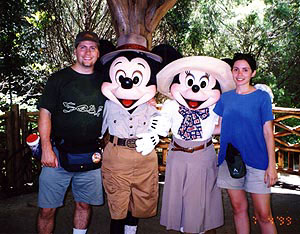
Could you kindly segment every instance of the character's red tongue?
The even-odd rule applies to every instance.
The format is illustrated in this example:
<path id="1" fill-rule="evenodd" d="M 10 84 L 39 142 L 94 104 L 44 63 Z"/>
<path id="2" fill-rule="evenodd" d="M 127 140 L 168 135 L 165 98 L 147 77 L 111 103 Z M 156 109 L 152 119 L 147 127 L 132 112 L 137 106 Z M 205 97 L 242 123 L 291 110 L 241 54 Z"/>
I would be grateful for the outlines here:
<path id="1" fill-rule="evenodd" d="M 188 104 L 191 108 L 197 108 L 199 105 L 197 101 L 189 101 Z"/>
<path id="2" fill-rule="evenodd" d="M 133 100 L 129 100 L 123 99 L 122 102 L 123 105 L 127 107 L 131 106 L 133 104 Z"/>

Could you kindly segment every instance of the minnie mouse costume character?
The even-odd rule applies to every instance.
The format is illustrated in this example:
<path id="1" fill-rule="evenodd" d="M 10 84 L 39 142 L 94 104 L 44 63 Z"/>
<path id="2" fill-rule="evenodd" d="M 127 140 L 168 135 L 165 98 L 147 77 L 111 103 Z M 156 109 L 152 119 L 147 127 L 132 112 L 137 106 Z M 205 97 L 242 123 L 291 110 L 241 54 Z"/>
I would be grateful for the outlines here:
<path id="1" fill-rule="evenodd" d="M 110 234 L 131 233 L 136 233 L 137 228 L 138 218 L 146 218 L 156 215 L 157 210 L 158 192 L 158 162 L 156 153 L 154 149 L 159 140 L 158 135 L 147 130 L 149 126 L 150 118 L 158 112 L 154 105 L 147 103 L 156 95 L 156 75 L 160 67 L 161 57 L 151 52 L 146 48 L 147 45 L 145 37 L 135 34 L 121 36 L 118 40 L 118 45 L 117 50 L 102 56 L 101 61 L 104 65 L 105 80 L 101 88 L 102 92 L 109 100 L 105 102 L 102 132 L 102 136 L 108 129 L 109 137 L 109 141 L 104 150 L 103 156 L 102 167 L 103 184 L 107 195 L 108 204 L 111 216 Z M 140 133 L 143 133 L 143 139 L 138 139 Z"/>
<path id="2" fill-rule="evenodd" d="M 222 92 L 227 91 L 235 87 L 229 65 L 219 59 L 203 56 L 192 56 L 178 59 L 170 63 L 161 70 L 157 75 L 158 91 L 172 99 L 165 102 L 160 113 L 161 115 L 153 118 L 151 126 L 159 135 L 166 136 L 171 128 L 172 134 L 172 140 L 170 144 L 167 159 L 165 181 L 162 202 L 161 218 L 160 221 L 167 229 L 172 229 L 188 233 L 200 233 L 214 229 L 224 224 L 221 190 L 216 186 L 217 170 L 217 159 L 215 150 L 212 141 L 212 137 L 215 127 L 218 123 L 218 117 L 213 111 L 214 106 L 219 99 Z"/>

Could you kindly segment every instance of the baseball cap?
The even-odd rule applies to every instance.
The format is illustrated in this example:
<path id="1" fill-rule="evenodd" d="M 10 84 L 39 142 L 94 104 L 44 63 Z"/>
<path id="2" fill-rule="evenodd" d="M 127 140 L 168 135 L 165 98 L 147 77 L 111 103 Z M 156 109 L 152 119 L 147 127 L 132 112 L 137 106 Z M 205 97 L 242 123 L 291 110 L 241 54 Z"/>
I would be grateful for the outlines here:
<path id="1" fill-rule="evenodd" d="M 89 31 L 85 31 L 78 33 L 75 40 L 75 48 L 77 47 L 80 42 L 85 41 L 93 41 L 97 43 L 97 44 L 99 48 L 99 39 L 96 33 Z"/>

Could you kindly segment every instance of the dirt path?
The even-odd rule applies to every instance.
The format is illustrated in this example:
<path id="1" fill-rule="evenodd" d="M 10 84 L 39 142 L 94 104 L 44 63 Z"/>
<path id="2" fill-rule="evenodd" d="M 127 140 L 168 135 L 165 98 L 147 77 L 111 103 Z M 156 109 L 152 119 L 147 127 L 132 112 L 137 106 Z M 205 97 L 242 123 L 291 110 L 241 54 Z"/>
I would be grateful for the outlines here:
<path id="1" fill-rule="evenodd" d="M 38 211 L 37 202 L 37 193 L 33 193 L 2 200 L 0 200 L 0 234 L 8 234 L 12 233 L 17 234 L 28 234 L 35 233 L 36 217 Z M 277 225 L 278 233 L 287 234 L 300 234 L 300 194 L 291 194 L 277 193 L 277 192 L 272 194 L 272 208 L 275 222 Z M 68 192 L 64 206 L 58 210 L 55 234 L 61 234 L 72 233 L 72 223 L 73 201 L 71 193 Z M 107 204 L 93 208 L 93 213 L 88 234 L 109 234 L 109 228 L 110 218 Z M 140 220 L 139 229 L 138 234 L 159 234 L 161 233 L 172 234 L 179 233 L 174 231 L 166 231 L 164 227 L 159 224 L 159 214 L 153 218 Z M 234 229 L 232 219 L 230 203 L 227 195 L 223 190 L 223 196 L 225 215 L 225 225 L 217 230 L 217 234 L 234 234 Z M 250 212 L 252 233 L 259 233 L 258 225 L 253 214 L 252 207 L 250 203 Z M 160 191 L 162 191 L 163 185 L 160 185 Z M 160 209 L 161 203 L 159 203 L 159 211 Z"/>

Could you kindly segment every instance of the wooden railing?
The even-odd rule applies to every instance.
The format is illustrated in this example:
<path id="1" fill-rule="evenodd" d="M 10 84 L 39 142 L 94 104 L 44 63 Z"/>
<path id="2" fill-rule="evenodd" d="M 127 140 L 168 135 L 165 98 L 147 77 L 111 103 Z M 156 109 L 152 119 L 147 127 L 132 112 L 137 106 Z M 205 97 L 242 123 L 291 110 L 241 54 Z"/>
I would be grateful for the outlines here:
<path id="1" fill-rule="evenodd" d="M 284 171 L 291 174 L 295 174 L 300 175 L 299 166 L 300 144 L 300 109 L 274 107 L 273 112 L 275 116 L 274 125 L 274 132 L 276 147 L 276 156 L 278 168 L 279 171 Z"/>
<path id="2" fill-rule="evenodd" d="M 40 167 L 39 162 L 36 162 L 32 157 L 31 151 L 26 144 L 26 138 L 30 132 L 37 132 L 37 124 L 38 112 L 28 112 L 24 110 L 19 111 L 19 105 L 13 105 L 11 110 L 0 116 L 0 164 L 1 168 L 0 175 L 0 191 L 5 190 L 5 193 L 19 193 L 26 189 L 26 184 L 31 184 L 36 182 Z"/>
<path id="3" fill-rule="evenodd" d="M 31 151 L 27 146 L 25 140 L 27 135 L 32 132 L 37 132 L 37 124 L 38 112 L 28 112 L 24 110 L 19 111 L 18 105 L 13 105 L 12 110 L 0 116 L 0 165 L 1 169 L 0 174 L 0 190 L 7 189 L 17 190 L 22 192 L 25 184 L 33 184 L 37 183 L 38 175 L 40 171 L 40 163 L 32 158 Z M 300 141 L 300 109 L 282 108 L 274 107 L 273 112 L 275 116 L 274 125 L 274 131 L 276 147 L 276 159 L 278 167 L 278 171 L 286 171 L 287 173 L 300 175 L 299 169 Z M 156 148 L 159 158 L 159 170 L 162 174 L 165 171 L 168 148 L 170 142 L 170 138 L 163 138 Z M 219 148 L 218 138 L 213 139 L 216 152 Z"/>

